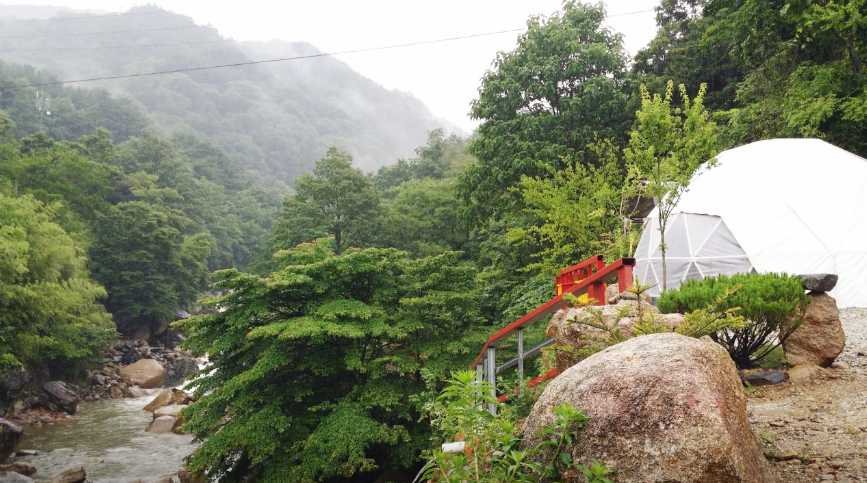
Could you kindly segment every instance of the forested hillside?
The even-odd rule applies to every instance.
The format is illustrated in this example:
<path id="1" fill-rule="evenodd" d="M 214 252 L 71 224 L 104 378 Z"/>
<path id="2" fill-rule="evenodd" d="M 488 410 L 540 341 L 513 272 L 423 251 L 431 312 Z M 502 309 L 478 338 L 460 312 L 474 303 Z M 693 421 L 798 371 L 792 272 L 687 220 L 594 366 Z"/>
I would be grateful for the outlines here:
<path id="1" fill-rule="evenodd" d="M 867 1 L 814 2 L 785 0 L 663 0 L 657 9 L 658 35 L 636 58 L 627 57 L 620 34 L 607 27 L 604 6 L 567 0 L 555 15 L 530 18 L 513 51 L 499 53 L 482 79 L 470 115 L 481 124 L 467 140 L 438 128 L 425 109 L 413 98 L 384 90 L 333 59 L 149 77 L 101 85 L 113 92 L 49 85 L 53 75 L 16 64 L 0 64 L 0 372 L 23 365 L 57 373 L 86 367 L 113 336 L 111 320 L 128 336 L 163 334 L 177 309 L 201 304 L 204 310 L 171 326 L 186 337 L 181 347 L 209 359 L 208 371 L 190 383 L 194 401 L 183 413 L 183 428 L 200 442 L 186 463 L 189 471 L 220 481 L 409 481 L 424 465 L 434 481 L 609 481 L 601 463 L 596 478 L 578 470 L 570 455 L 532 462 L 516 421 L 532 402 L 532 391 L 516 394 L 504 418 L 479 409 L 496 401 L 472 373 L 449 374 L 468 367 L 490 333 L 551 298 L 551 280 L 560 268 L 599 253 L 612 260 L 635 254 L 637 206 L 650 199 L 669 214 L 698 168 L 728 147 L 773 137 L 819 137 L 863 156 L 867 153 Z M 37 65 L 69 77 L 235 62 L 252 58 L 314 54 L 310 45 L 280 43 L 238 44 L 184 18 L 147 6 L 122 15 L 53 23 L 47 20 L 3 22 L 0 58 Z M 735 292 L 705 293 L 708 301 L 683 316 L 709 334 L 757 327 L 720 302 Z M 547 349 L 525 376 L 547 373 L 558 361 Z M 439 443 L 462 438 L 468 451 L 442 455 Z M 528 348 L 548 337 L 540 324 L 526 329 Z M 634 319 L 650 332 L 672 328 L 645 319 Z M 591 326 L 621 338 L 620 326 Z M 503 395 L 520 381 L 499 378 Z M 603 348 L 591 345 L 574 353 L 578 359 Z M 801 283 L 785 277 L 801 298 Z M 634 287 L 631 299 L 642 300 L 642 287 Z M 85 28 L 101 34 L 70 35 Z M 755 333 L 776 334 L 765 325 Z M 787 308 L 778 323 L 794 316 Z M 660 214 L 658 232 L 667 233 Z"/>
<path id="2" fill-rule="evenodd" d="M 85 88 L 101 87 L 129 97 L 163 134 L 193 134 L 204 138 L 242 165 L 267 177 L 275 176 L 288 182 L 309 169 L 329 146 L 337 146 L 352 154 L 357 165 L 370 171 L 412 153 L 412 149 L 423 142 L 428 131 L 441 125 L 420 101 L 407 94 L 387 90 L 333 58 L 326 57 L 281 64 L 267 64 L 235 69 L 222 69 L 86 84 Z M 0 60 L 36 66 L 61 79 L 71 79 L 239 62 L 255 59 L 308 55 L 318 50 L 305 43 L 240 43 L 222 37 L 214 28 L 194 24 L 191 19 L 152 7 L 139 7 L 121 15 L 32 20 L 0 19 Z M 48 87 L 40 90 L 42 109 L 50 112 L 58 101 Z"/>
<path id="3" fill-rule="evenodd" d="M 113 318 L 121 333 L 146 337 L 162 334 L 179 309 L 190 308 L 206 285 L 209 270 L 251 264 L 264 250 L 274 215 L 286 190 L 285 184 L 259 182 L 217 148 L 193 136 L 160 137 L 145 115 L 127 100 L 113 98 L 105 92 L 53 87 L 49 89 L 21 88 L 6 90 L 0 100 L 0 193 L 11 210 L 3 224 L 0 245 L 12 264 L 3 273 L 5 307 L 0 312 L 7 335 L 0 337 L 0 356 L 8 355 L 28 364 L 51 365 L 73 371 L 77 365 L 64 362 L 90 359 L 109 337 L 86 335 L 95 321 Z M 45 78 L 31 68 L 1 65 L 0 83 L 33 84 Z M 86 303 L 103 302 L 109 313 L 89 309 L 83 312 Z M 51 107 L 40 105 L 50 95 Z M 88 343 L 69 342 L 88 337 Z"/>

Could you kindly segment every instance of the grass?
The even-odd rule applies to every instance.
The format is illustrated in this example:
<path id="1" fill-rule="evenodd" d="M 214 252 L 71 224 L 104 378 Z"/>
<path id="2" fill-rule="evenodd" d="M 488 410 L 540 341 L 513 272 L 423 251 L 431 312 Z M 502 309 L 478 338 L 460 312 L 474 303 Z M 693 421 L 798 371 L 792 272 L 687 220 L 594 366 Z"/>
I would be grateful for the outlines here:
<path id="1" fill-rule="evenodd" d="M 782 346 L 777 346 L 766 356 L 759 361 L 757 367 L 767 369 L 777 369 L 786 368 L 788 365 Z"/>

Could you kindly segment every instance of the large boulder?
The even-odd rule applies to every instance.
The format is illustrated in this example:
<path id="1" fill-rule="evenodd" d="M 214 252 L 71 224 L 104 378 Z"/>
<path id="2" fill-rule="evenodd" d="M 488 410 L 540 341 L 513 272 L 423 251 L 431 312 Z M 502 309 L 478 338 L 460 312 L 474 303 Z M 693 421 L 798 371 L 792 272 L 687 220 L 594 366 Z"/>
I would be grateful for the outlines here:
<path id="1" fill-rule="evenodd" d="M 826 293 L 810 293 L 807 297 L 811 300 L 806 309 L 800 326 L 783 342 L 783 346 L 787 361 L 792 365 L 816 365 L 824 367 L 829 367 L 843 351 L 846 340 L 835 299 Z"/>
<path id="2" fill-rule="evenodd" d="M 152 413 L 163 407 L 171 405 L 188 405 L 193 401 L 191 396 L 184 391 L 176 388 L 162 390 L 156 397 L 143 408 L 143 410 Z"/>
<path id="3" fill-rule="evenodd" d="M 153 359 L 141 359 L 131 364 L 123 367 L 119 371 L 121 376 L 127 383 L 148 389 L 161 386 L 165 380 L 166 370 L 160 363 Z"/>
<path id="4" fill-rule="evenodd" d="M 527 444 L 533 444 L 541 429 L 554 421 L 554 408 L 567 402 L 591 417 L 584 430 L 579 433 L 571 452 L 576 461 L 586 464 L 597 458 L 616 471 L 617 481 L 622 483 L 637 482 L 702 482 L 707 483 L 750 482 L 761 483 L 773 481 L 769 468 L 747 419 L 746 398 L 735 366 L 725 349 L 707 338 L 699 340 L 673 333 L 662 333 L 636 337 L 599 352 L 570 368 L 550 382 L 526 419 L 524 433 Z"/>
<path id="5" fill-rule="evenodd" d="M 157 433 L 171 433 L 178 425 L 178 419 L 169 415 L 163 415 L 155 418 L 150 424 L 147 429 L 148 432 Z"/>
<path id="6" fill-rule="evenodd" d="M 673 329 L 682 323 L 682 314 L 661 314 L 655 306 L 643 302 L 639 305 L 637 301 L 623 299 L 613 305 L 580 307 L 560 310 L 553 315 L 546 330 L 546 335 L 554 339 L 557 370 L 562 372 L 590 354 L 616 342 L 614 332 L 623 337 L 632 337 L 633 328 L 641 319 L 652 316 L 654 320 Z"/>
<path id="7" fill-rule="evenodd" d="M 157 394 L 157 396 L 143 408 L 144 411 L 149 412 L 153 412 L 162 407 L 173 403 L 173 393 L 171 389 L 164 389 Z"/>
<path id="8" fill-rule="evenodd" d="M 0 463 L 4 463 L 14 451 L 23 434 L 22 428 L 16 424 L 3 418 L 0 418 Z"/>
<path id="9" fill-rule="evenodd" d="M 61 381 L 50 381 L 43 384 L 42 388 L 46 395 L 46 402 L 50 409 L 66 411 L 69 414 L 76 414 L 80 399 L 77 393 L 67 384 Z"/>
<path id="10" fill-rule="evenodd" d="M 171 405 L 164 406 L 154 411 L 154 417 L 166 416 L 166 415 L 175 417 L 176 418 L 180 418 L 181 412 L 188 406 L 184 405 L 174 404 L 169 404 Z"/>

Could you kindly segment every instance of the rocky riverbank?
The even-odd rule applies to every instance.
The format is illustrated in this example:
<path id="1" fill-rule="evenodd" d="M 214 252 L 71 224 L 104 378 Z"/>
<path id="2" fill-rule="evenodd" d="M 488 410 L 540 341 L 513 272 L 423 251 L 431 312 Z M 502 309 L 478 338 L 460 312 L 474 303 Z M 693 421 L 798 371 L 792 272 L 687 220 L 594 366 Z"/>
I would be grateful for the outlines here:
<path id="1" fill-rule="evenodd" d="M 197 371 L 198 363 L 192 356 L 180 350 L 150 345 L 144 340 L 119 340 L 106 351 L 101 366 L 72 381 L 53 380 L 46 374 L 33 374 L 21 369 L 7 372 L 0 382 L 0 416 L 20 424 L 43 424 L 65 419 L 76 413 L 80 402 L 98 400 L 142 397 L 146 394 L 141 390 L 148 387 L 176 386 Z M 161 368 L 162 373 L 157 384 L 145 385 L 123 373 L 123 368 L 143 360 L 149 360 Z"/>
<path id="2" fill-rule="evenodd" d="M 85 480 L 85 469 L 95 472 L 86 476 L 89 482 L 96 476 L 106 477 L 118 474 L 152 476 L 158 468 L 162 474 L 177 471 L 182 465 L 182 460 L 192 449 L 191 438 L 180 434 L 156 436 L 159 432 L 177 433 L 181 423 L 180 410 L 191 401 L 187 393 L 174 389 L 158 389 L 180 385 L 198 370 L 198 362 L 185 352 L 170 348 L 150 345 L 145 340 L 120 340 L 107 350 L 101 365 L 74 381 L 49 380 L 45 375 L 15 371 L 0 380 L 1 398 L 0 417 L 0 481 L 61 481 L 69 483 Z M 129 450 L 128 458 L 107 464 L 106 459 L 125 449 Z M 163 425 L 171 418 L 169 431 L 158 431 L 153 428 L 158 419 Z M 140 462 L 142 455 L 158 456 L 158 461 Z"/>

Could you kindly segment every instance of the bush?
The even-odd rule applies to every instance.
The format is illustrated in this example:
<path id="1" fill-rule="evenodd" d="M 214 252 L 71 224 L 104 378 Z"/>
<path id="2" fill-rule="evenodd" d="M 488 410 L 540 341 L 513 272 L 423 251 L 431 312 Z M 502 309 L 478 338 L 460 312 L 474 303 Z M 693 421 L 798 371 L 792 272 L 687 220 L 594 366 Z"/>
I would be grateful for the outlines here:
<path id="1" fill-rule="evenodd" d="M 799 278 L 784 274 L 742 274 L 730 276 L 721 276 L 686 282 L 677 289 L 665 292 L 656 303 L 662 313 L 678 312 L 685 313 L 702 310 L 737 310 L 738 314 L 749 322 L 739 328 L 730 328 L 711 334 L 712 338 L 726 348 L 738 367 L 752 367 L 776 348 L 797 328 L 808 300 Z"/>
<path id="2" fill-rule="evenodd" d="M 555 421 L 541 430 L 537 437 L 537 443 L 532 445 L 522 443 L 515 413 L 510 406 L 501 405 L 499 415 L 493 416 L 484 408 L 495 401 L 487 383 L 477 383 L 473 371 L 456 372 L 436 401 L 427 406 L 433 425 L 443 440 L 459 440 L 465 443 L 464 452 L 448 453 L 438 450 L 432 451 L 422 474 L 427 481 L 491 483 L 507 481 L 514 482 L 541 482 L 560 481 L 564 478 L 577 481 L 580 474 L 587 483 L 610 483 L 610 470 L 602 463 L 595 461 L 588 465 L 579 464 L 572 458 L 571 447 L 589 418 L 582 412 L 567 404 L 561 405 L 554 409 Z"/>

